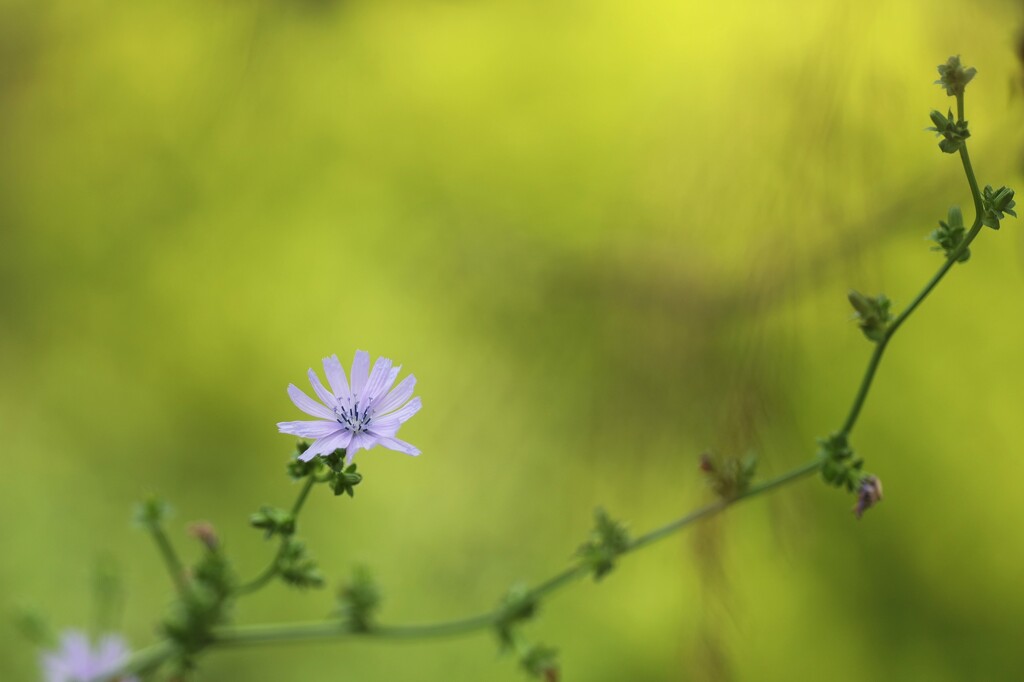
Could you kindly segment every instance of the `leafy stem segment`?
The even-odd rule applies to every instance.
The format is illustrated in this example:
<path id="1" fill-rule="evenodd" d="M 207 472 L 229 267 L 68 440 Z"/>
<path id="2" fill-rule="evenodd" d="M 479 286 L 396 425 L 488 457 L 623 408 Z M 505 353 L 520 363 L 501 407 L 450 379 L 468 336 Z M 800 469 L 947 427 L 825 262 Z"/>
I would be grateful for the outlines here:
<path id="1" fill-rule="evenodd" d="M 1013 191 L 1006 188 L 979 190 L 966 145 L 969 134 L 964 116 L 963 88 L 974 77 L 974 69 L 964 69 L 956 57 L 939 67 L 940 82 L 957 101 L 957 118 L 933 115 L 937 133 L 946 137 L 939 147 L 946 153 L 959 152 L 975 208 L 975 221 L 961 241 L 962 221 L 951 218 L 939 241 L 947 259 L 900 315 L 890 318 L 888 299 L 881 296 L 871 299 L 855 292 L 850 296 L 866 336 L 876 344 L 841 430 L 821 442 L 823 455 L 775 478 L 750 486 L 748 476 L 721 493 L 719 499 L 631 540 L 623 527 L 599 511 L 595 535 L 582 547 L 575 564 L 531 588 L 515 589 L 497 609 L 466 618 L 419 625 L 377 626 L 369 617 L 378 597 L 367 580 L 365 599 L 348 598 L 349 616 L 326 621 L 242 626 L 219 625 L 208 629 L 205 647 L 254 645 L 267 643 L 346 638 L 389 639 L 418 639 L 459 635 L 495 628 L 500 635 L 515 641 L 519 633 L 513 629 L 522 621 L 532 617 L 540 600 L 588 574 L 598 579 L 610 570 L 616 559 L 665 538 L 702 519 L 716 515 L 736 503 L 788 485 L 819 471 L 833 484 L 858 489 L 857 516 L 881 497 L 881 485 L 876 477 L 861 472 L 861 463 L 847 443 L 869 392 L 889 340 L 957 262 L 965 262 L 969 247 L 984 225 L 997 229 L 1004 213 L 1013 214 Z M 294 529 L 294 521 L 314 483 L 331 480 L 335 494 L 351 493 L 361 477 L 353 470 L 341 469 L 339 459 L 329 478 L 319 479 L 311 470 L 290 514 L 265 514 L 256 525 L 281 534 L 281 546 L 274 560 L 259 576 L 235 590 L 234 595 L 255 591 L 280 572 Z M 109 680 L 154 669 L 176 653 L 170 642 L 164 641 L 140 651 L 104 679 Z M 534 646 L 537 666 L 525 665 L 531 673 L 546 670 L 554 650 Z M 160 542 L 161 532 L 153 532 L 161 551 L 170 544 Z M 174 568 L 172 551 L 167 562 L 176 576 L 184 577 Z M 362 603 L 362 613 L 350 613 Z"/>
<path id="2" fill-rule="evenodd" d="M 281 566 L 281 562 L 289 548 L 291 540 L 291 533 L 281 535 L 279 547 L 274 557 L 268 566 L 256 577 L 250 581 L 239 586 L 236 591 L 237 595 L 247 594 L 258 590 L 277 575 Z M 312 473 L 306 477 L 302 487 L 292 507 L 290 514 L 292 525 L 292 532 L 294 532 L 294 525 L 305 503 L 310 491 L 318 480 Z"/>
<path id="3" fill-rule="evenodd" d="M 506 612 L 501 608 L 481 614 L 461 619 L 421 625 L 379 625 L 361 629 L 341 620 L 241 626 L 225 626 L 213 630 L 210 646 L 238 646 L 340 638 L 393 639 L 419 639 L 461 635 L 489 629 L 495 626 Z M 632 540 L 618 555 L 626 555 L 663 539 L 702 519 L 716 515 L 734 504 L 785 486 L 818 471 L 821 465 L 820 460 L 815 459 L 777 477 L 752 486 L 733 497 L 720 499 L 691 512 Z M 590 567 L 581 562 L 528 589 L 525 597 L 535 601 L 556 592 L 571 583 L 590 574 Z M 134 654 L 115 674 L 121 676 L 137 672 L 144 666 L 150 666 L 171 654 L 166 643 L 159 643 Z"/>
<path id="4" fill-rule="evenodd" d="M 927 297 L 953 266 L 958 262 L 982 229 L 983 210 L 981 193 L 971 163 L 966 143 L 959 147 L 959 152 L 974 202 L 976 216 L 972 227 L 958 247 L 949 254 L 943 264 L 912 301 L 885 329 L 870 358 L 858 390 L 846 419 L 840 431 L 841 435 L 848 436 L 855 424 L 872 385 L 876 372 L 889 341 L 904 322 Z M 963 119 L 963 94 L 957 96 L 959 116 Z"/>

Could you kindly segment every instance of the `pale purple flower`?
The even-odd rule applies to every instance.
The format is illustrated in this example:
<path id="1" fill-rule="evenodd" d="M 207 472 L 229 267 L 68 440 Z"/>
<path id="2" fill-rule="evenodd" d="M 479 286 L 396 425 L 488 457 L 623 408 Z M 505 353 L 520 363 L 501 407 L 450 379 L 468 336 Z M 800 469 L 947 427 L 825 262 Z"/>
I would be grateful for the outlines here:
<path id="1" fill-rule="evenodd" d="M 105 635 L 93 647 L 85 634 L 74 630 L 63 633 L 58 650 L 44 653 L 41 660 L 46 682 L 89 682 L 111 673 L 128 657 L 130 651 L 122 638 L 116 635 Z M 117 678 L 122 682 L 138 682 L 136 677 Z"/>
<path id="2" fill-rule="evenodd" d="M 326 389 L 313 369 L 309 369 L 308 378 L 320 402 L 312 399 L 294 385 L 288 385 L 288 395 L 298 408 L 318 420 L 283 422 L 277 424 L 280 432 L 316 440 L 299 458 L 306 462 L 319 455 L 327 455 L 340 448 L 346 449 L 346 462 L 350 462 L 357 451 L 369 449 L 377 445 L 415 456 L 421 453 L 416 447 L 395 437 L 398 429 L 422 407 L 420 397 L 411 398 L 416 380 L 411 374 L 392 389 L 402 366 L 393 367 L 390 359 L 379 358 L 370 372 L 370 355 L 364 351 L 357 351 L 352 366 L 350 384 L 336 354 L 323 359 L 323 367 L 330 389 Z"/>

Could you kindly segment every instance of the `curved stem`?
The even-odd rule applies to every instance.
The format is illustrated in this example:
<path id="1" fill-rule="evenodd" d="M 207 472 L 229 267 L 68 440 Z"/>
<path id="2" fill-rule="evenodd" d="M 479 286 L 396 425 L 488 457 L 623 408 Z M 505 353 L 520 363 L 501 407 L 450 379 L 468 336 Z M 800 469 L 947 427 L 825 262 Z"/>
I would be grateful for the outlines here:
<path id="1" fill-rule="evenodd" d="M 243 584 L 236 589 L 235 594 L 240 595 L 251 593 L 259 589 L 272 579 L 278 573 L 280 560 L 287 548 L 289 536 L 282 536 L 278 549 L 273 559 L 268 565 L 257 577 Z M 315 476 L 310 474 L 307 478 L 290 512 L 295 523 L 312 487 L 317 482 Z"/>
<path id="2" fill-rule="evenodd" d="M 347 637 L 390 639 L 426 638 L 466 634 L 493 626 L 503 613 L 499 609 L 462 619 L 429 624 L 397 626 L 377 626 L 368 631 L 354 631 L 341 621 L 296 623 L 290 624 L 224 627 L 213 632 L 214 642 L 219 645 L 242 645 L 315 639 Z M 796 481 L 819 470 L 821 461 L 815 459 L 777 477 L 758 484 L 731 498 L 718 500 L 700 508 L 634 539 L 620 555 L 626 555 L 663 539 L 702 519 L 712 516 L 743 500 L 752 498 Z M 529 590 L 528 595 L 535 600 L 548 595 L 589 574 L 588 566 L 576 565 L 557 574 Z"/>
<path id="3" fill-rule="evenodd" d="M 970 230 L 957 249 L 952 252 L 934 275 L 905 309 L 890 323 L 882 340 L 878 342 L 868 364 L 851 408 L 840 432 L 843 435 L 848 435 L 854 426 L 871 387 L 876 372 L 889 341 L 899 328 L 939 283 L 958 260 L 961 255 L 981 232 L 983 212 L 981 196 L 965 142 L 960 149 L 960 155 L 970 188 L 975 209 L 975 219 Z M 958 108 L 961 120 L 963 117 L 963 103 L 961 95 L 958 99 Z"/>
<path id="4" fill-rule="evenodd" d="M 210 646 L 238 646 L 279 642 L 291 642 L 341 638 L 416 639 L 466 634 L 486 629 L 496 624 L 504 613 L 498 609 L 462 619 L 417 625 L 376 626 L 368 630 L 356 630 L 342 620 L 333 621 L 222 627 L 213 631 Z M 944 277 L 977 236 L 982 226 L 983 204 L 966 146 L 962 145 L 960 155 L 971 190 L 976 216 L 971 229 L 963 241 L 911 302 L 892 322 L 871 356 L 841 432 L 845 436 L 853 429 L 867 396 L 889 340 Z M 731 498 L 719 499 L 632 540 L 621 554 L 628 554 L 661 540 L 700 520 L 718 514 L 734 504 L 785 486 L 820 470 L 821 459 L 815 459 L 775 478 L 762 482 Z M 153 669 L 174 654 L 173 644 L 164 641 L 136 653 L 106 680 Z M 559 590 L 590 572 L 585 564 L 576 564 L 529 589 L 529 596 L 538 599 Z M 280 558 L 288 540 L 284 537 L 278 553 L 272 563 L 256 578 L 238 589 L 237 595 L 256 590 L 276 575 Z M 315 480 L 310 475 L 291 511 L 296 518 Z M 957 96 L 958 117 L 963 121 L 963 97 Z"/>
<path id="5" fill-rule="evenodd" d="M 431 638 L 469 634 L 491 628 L 503 614 L 497 609 L 477 615 L 456 620 L 414 625 L 377 626 L 368 631 L 358 631 L 341 621 L 319 621 L 283 624 L 270 624 L 222 627 L 213 631 L 211 646 L 245 646 L 249 645 L 353 638 L 394 640 Z M 667 537 L 700 520 L 714 515 L 743 500 L 752 498 L 797 481 L 819 470 L 821 461 L 815 459 L 777 477 L 753 486 L 732 498 L 722 499 L 702 507 L 634 539 L 620 555 L 629 554 Z M 113 679 L 140 671 L 142 665 L 152 666 L 161 662 L 172 654 L 173 650 L 166 641 L 138 652 L 114 673 Z M 586 565 L 575 565 L 540 583 L 529 591 L 530 597 L 539 598 L 548 595 L 589 574 Z"/>

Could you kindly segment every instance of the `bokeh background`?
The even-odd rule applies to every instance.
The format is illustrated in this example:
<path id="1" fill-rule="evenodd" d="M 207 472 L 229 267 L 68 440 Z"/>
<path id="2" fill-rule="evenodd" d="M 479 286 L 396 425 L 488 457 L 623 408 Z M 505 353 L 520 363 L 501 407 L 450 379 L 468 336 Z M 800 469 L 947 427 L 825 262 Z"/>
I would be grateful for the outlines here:
<path id="1" fill-rule="evenodd" d="M 1023 8 L 1009 2 L 749 2 L 192 0 L 177 3 L 5 0 L 0 5 L 0 601 L 5 613 L 32 604 L 60 628 L 91 623 L 95 566 L 113 557 L 125 586 L 122 629 L 135 647 L 147 644 L 172 593 L 150 540 L 130 523 L 132 504 L 155 491 L 175 504 L 172 538 L 189 558 L 197 553 L 185 526 L 201 518 L 215 524 L 244 576 L 258 571 L 272 550 L 246 520 L 262 504 L 289 505 L 296 491 L 282 471 L 294 439 L 275 433 L 275 421 L 300 418 L 284 391 L 327 353 L 387 355 L 417 375 L 425 408 L 401 433 L 425 452 L 418 460 L 380 449 L 359 457 L 366 479 L 353 502 L 316 491 L 301 532 L 334 582 L 359 562 L 373 567 L 386 592 L 382 621 L 423 623 L 489 609 L 510 584 L 541 579 L 565 566 L 601 504 L 640 533 L 711 498 L 695 466 L 700 452 L 759 453 L 766 476 L 811 457 L 815 439 L 840 425 L 871 349 L 851 321 L 844 293 L 852 286 L 905 303 L 941 262 L 924 238 L 952 203 L 971 204 L 958 159 L 938 152 L 926 114 L 953 103 L 933 83 L 936 65 L 957 52 L 980 73 L 967 92 L 972 155 L 982 184 L 1022 186 L 1021 73 L 1015 50 Z M 1018 220 L 983 232 L 968 266 L 957 269 L 893 341 L 853 441 L 885 483 L 886 501 L 857 524 L 848 496 L 808 479 L 626 559 L 601 585 L 581 583 L 551 599 L 527 633 L 560 649 L 565 680 L 1018 680 L 1024 672 L 1022 375 L 1024 364 L 1024 240 Z M 421 643 L 324 643 L 212 652 L 195 680 L 519 680 L 521 672 L 485 635 Z M 239 604 L 237 622 L 319 618 L 332 610 L 332 589 L 297 594 L 277 585 Z M 37 652 L 0 618 L 0 680 L 38 680 Z"/>

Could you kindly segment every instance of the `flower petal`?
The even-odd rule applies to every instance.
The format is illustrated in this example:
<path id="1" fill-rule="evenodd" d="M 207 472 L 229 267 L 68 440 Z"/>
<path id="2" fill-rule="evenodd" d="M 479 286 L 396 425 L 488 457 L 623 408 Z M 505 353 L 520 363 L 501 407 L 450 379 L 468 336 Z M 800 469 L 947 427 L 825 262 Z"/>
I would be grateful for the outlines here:
<path id="1" fill-rule="evenodd" d="M 363 401 L 363 405 L 369 405 L 379 397 L 385 391 L 384 385 L 392 369 L 392 360 L 380 356 L 374 365 L 364 390 L 365 397 Z"/>
<path id="2" fill-rule="evenodd" d="M 422 405 L 421 399 L 417 396 L 411 400 L 398 410 L 390 414 L 386 415 L 384 419 L 388 421 L 392 420 L 396 420 L 400 423 L 404 423 L 414 415 L 421 409 Z"/>
<path id="3" fill-rule="evenodd" d="M 332 411 L 310 398 L 293 384 L 289 384 L 288 389 L 289 396 L 295 405 L 304 412 L 312 416 L 329 420 L 334 420 L 335 416 Z"/>
<path id="4" fill-rule="evenodd" d="M 340 448 L 347 448 L 352 438 L 352 433 L 347 430 L 342 430 L 332 435 L 318 439 L 299 457 L 300 460 L 308 462 L 316 456 L 329 454 Z"/>
<path id="5" fill-rule="evenodd" d="M 368 450 L 377 444 L 377 439 L 368 433 L 365 432 L 354 435 L 346 452 L 346 463 L 351 463 L 357 451 L 364 449 Z"/>
<path id="6" fill-rule="evenodd" d="M 378 439 L 378 444 L 389 449 L 405 453 L 413 456 L 417 456 L 422 453 L 419 449 L 407 442 L 393 437 L 383 437 Z"/>
<path id="7" fill-rule="evenodd" d="M 336 397 L 324 387 L 318 375 L 317 375 L 311 367 L 308 371 L 308 378 L 313 389 L 320 401 L 326 406 L 332 407 L 338 402 Z"/>
<path id="8" fill-rule="evenodd" d="M 96 654 L 96 664 L 100 674 L 105 674 L 114 671 L 121 662 L 129 655 L 130 651 L 122 638 L 116 635 L 107 635 L 99 642 Z"/>
<path id="9" fill-rule="evenodd" d="M 368 378 L 370 362 L 370 355 L 365 351 L 356 351 L 351 371 L 351 392 L 353 400 L 360 401 L 364 396 L 364 391 Z"/>
<path id="10" fill-rule="evenodd" d="M 282 422 L 277 424 L 279 432 L 306 438 L 322 438 L 333 434 L 344 429 L 342 425 L 336 421 L 332 422 L 316 420 L 317 421 L 298 421 Z"/>
<path id="11" fill-rule="evenodd" d="M 412 395 L 416 382 L 415 375 L 409 375 L 401 382 L 375 407 L 374 411 L 378 414 L 385 414 L 397 408 L 408 400 Z"/>
<path id="12" fill-rule="evenodd" d="M 349 385 L 343 368 L 336 354 L 323 359 L 323 367 L 329 384 L 337 399 L 348 400 L 350 397 Z"/>
<path id="13" fill-rule="evenodd" d="M 388 437 L 393 437 L 397 432 L 402 424 L 396 421 L 382 421 L 374 420 L 367 432 L 377 439 Z"/>
<path id="14" fill-rule="evenodd" d="M 402 364 L 397 366 L 393 366 L 390 371 L 379 392 L 378 399 L 383 398 L 387 392 L 391 389 L 402 368 Z"/>
<path id="15" fill-rule="evenodd" d="M 421 399 L 417 396 L 403 407 L 397 411 L 381 417 L 376 417 L 372 420 L 371 427 L 372 430 L 382 435 L 393 436 L 400 426 L 422 408 Z"/>

